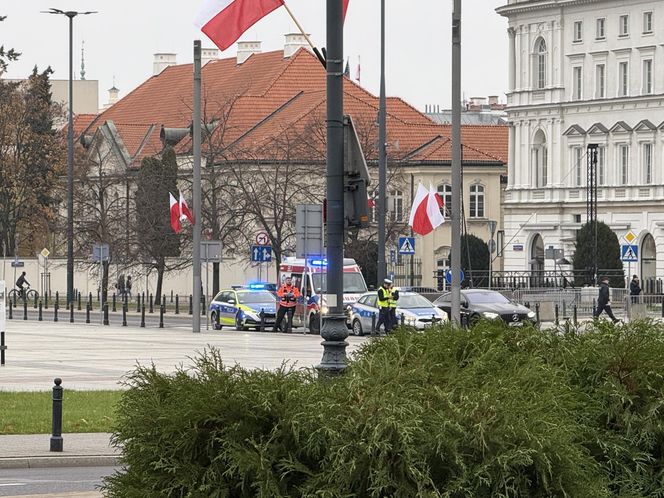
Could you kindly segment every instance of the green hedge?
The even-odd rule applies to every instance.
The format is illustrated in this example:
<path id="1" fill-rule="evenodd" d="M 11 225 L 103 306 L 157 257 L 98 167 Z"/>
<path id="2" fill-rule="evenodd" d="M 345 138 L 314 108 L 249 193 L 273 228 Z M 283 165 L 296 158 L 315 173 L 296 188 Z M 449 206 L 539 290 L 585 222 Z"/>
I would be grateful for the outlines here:
<path id="1" fill-rule="evenodd" d="M 403 330 L 388 338 L 365 343 L 342 378 L 317 380 L 315 372 L 286 368 L 274 372 L 245 370 L 222 365 L 218 352 L 211 349 L 195 359 L 195 368 L 172 375 L 159 374 L 154 368 L 137 368 L 127 380 L 131 387 L 120 402 L 115 443 L 123 445 L 126 468 L 106 480 L 104 489 L 108 497 L 272 497 L 469 497 L 663 497 L 664 431 L 662 409 L 664 401 L 664 328 L 650 322 L 618 327 L 602 324 L 581 332 L 506 328 L 497 324 L 481 323 L 469 331 L 444 327 L 419 333 Z"/>

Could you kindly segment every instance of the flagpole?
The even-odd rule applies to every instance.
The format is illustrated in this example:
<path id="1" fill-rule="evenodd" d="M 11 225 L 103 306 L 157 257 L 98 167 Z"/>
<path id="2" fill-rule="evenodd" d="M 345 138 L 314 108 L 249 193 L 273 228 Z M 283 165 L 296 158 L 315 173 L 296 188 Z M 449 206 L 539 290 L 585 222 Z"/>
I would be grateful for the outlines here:
<path id="1" fill-rule="evenodd" d="M 461 0 L 453 0 L 452 29 L 452 166 L 451 174 L 452 178 L 452 208 L 451 237 L 452 241 L 451 248 L 452 255 L 451 268 L 452 275 L 451 284 L 451 321 L 460 324 L 461 280 L 460 282 L 461 261 L 461 125 Z"/>
<path id="2" fill-rule="evenodd" d="M 283 5 L 301 33 L 305 38 L 308 43 L 322 64 L 325 66 L 325 60 L 322 56 L 319 51 L 314 45 L 309 36 L 305 31 L 292 12 L 284 0 Z"/>
<path id="3" fill-rule="evenodd" d="M 200 252 L 201 238 L 201 120 L 201 40 L 194 40 L 194 63 L 193 86 L 193 153 L 194 157 L 193 172 L 193 189 L 194 215 L 193 238 L 193 273 L 192 332 L 200 334 L 200 326 L 201 314 L 200 310 L 201 300 L 201 256 Z"/>

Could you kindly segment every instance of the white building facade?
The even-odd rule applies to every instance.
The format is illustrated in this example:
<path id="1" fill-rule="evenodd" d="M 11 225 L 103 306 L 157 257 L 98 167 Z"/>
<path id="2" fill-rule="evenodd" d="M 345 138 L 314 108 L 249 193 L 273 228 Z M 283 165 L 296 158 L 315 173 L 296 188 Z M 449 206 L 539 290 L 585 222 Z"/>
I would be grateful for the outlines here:
<path id="1" fill-rule="evenodd" d="M 496 11 L 508 19 L 509 65 L 508 119 L 510 123 L 508 178 L 504 207 L 505 235 L 504 270 L 554 270 L 555 262 L 544 258 L 545 248 L 564 249 L 567 259 L 574 253 L 575 233 L 586 220 L 587 145 L 598 144 L 598 218 L 609 225 L 619 238 L 631 229 L 638 237 L 639 261 L 628 269 L 644 278 L 664 278 L 664 0 L 512 0 Z"/>

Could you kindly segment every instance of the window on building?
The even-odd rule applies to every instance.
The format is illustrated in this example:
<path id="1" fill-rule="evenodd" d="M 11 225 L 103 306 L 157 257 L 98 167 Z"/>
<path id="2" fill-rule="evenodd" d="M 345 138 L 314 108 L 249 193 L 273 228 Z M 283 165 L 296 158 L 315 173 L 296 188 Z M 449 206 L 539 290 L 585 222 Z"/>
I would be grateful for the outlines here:
<path id="1" fill-rule="evenodd" d="M 596 79 L 595 98 L 605 98 L 605 81 L 606 75 L 605 68 L 605 64 L 596 64 Z"/>
<path id="2" fill-rule="evenodd" d="M 643 151 L 643 158 L 644 180 L 644 184 L 651 184 L 653 180 L 653 170 L 652 166 L 653 164 L 652 159 L 653 159 L 652 155 L 653 147 L 651 143 L 645 143 L 642 145 Z"/>
<path id="3" fill-rule="evenodd" d="M 648 34 L 653 32 L 653 11 L 643 12 L 643 32 L 644 34 Z"/>
<path id="4" fill-rule="evenodd" d="M 476 184 L 470 186 L 470 218 L 485 218 L 485 188 L 481 185 Z"/>
<path id="5" fill-rule="evenodd" d="M 399 190 L 393 190 L 389 192 L 390 198 L 390 220 L 393 222 L 403 222 L 403 211 L 404 203 L 403 192 Z"/>
<path id="6" fill-rule="evenodd" d="M 619 36 L 624 37 L 629 35 L 629 16 L 627 15 L 621 15 L 619 18 Z"/>
<path id="7" fill-rule="evenodd" d="M 653 93 L 653 59 L 643 59 L 643 78 L 642 93 L 645 95 Z"/>
<path id="8" fill-rule="evenodd" d="M 548 183 L 548 154 L 546 142 L 546 138 L 542 130 L 539 130 L 535 135 L 532 148 L 532 169 L 534 180 L 533 184 L 537 187 L 545 187 Z"/>
<path id="9" fill-rule="evenodd" d="M 627 185 L 629 180 L 629 145 L 619 145 L 618 150 L 619 172 L 621 185 Z"/>
<path id="10" fill-rule="evenodd" d="M 583 158 L 583 151 L 582 147 L 578 146 L 573 148 L 572 158 L 573 164 L 572 163 L 573 171 L 573 186 L 582 186 Z"/>
<path id="11" fill-rule="evenodd" d="M 498 230 L 496 234 L 496 239 L 497 257 L 502 257 L 503 255 L 504 250 L 505 246 L 505 234 L 504 230 Z"/>
<path id="12" fill-rule="evenodd" d="M 573 68 L 573 100 L 582 100 L 582 82 L 583 74 L 582 67 L 578 66 Z"/>
<path id="13" fill-rule="evenodd" d="M 437 186 L 437 191 L 443 200 L 444 204 L 443 208 L 441 208 L 441 211 L 447 219 L 451 216 L 452 200 L 452 188 L 450 184 L 442 184 Z"/>
<path id="14" fill-rule="evenodd" d="M 629 90 L 629 65 L 627 61 L 619 62 L 619 67 L 618 96 L 628 96 Z"/>
<path id="15" fill-rule="evenodd" d="M 547 73 L 546 67 L 547 63 L 547 49 L 546 42 L 541 37 L 536 44 L 536 79 L 538 89 L 543 89 L 546 87 Z"/>
<path id="16" fill-rule="evenodd" d="M 573 41 L 576 42 L 581 42 L 583 37 L 583 22 L 581 21 L 575 21 L 573 27 Z"/>
<path id="17" fill-rule="evenodd" d="M 606 147 L 600 146 L 597 150 L 597 184 L 601 186 L 606 184 L 606 169 L 605 165 L 606 153 Z"/>
<path id="18" fill-rule="evenodd" d="M 605 39 L 606 33 L 605 29 L 606 25 L 606 19 L 604 18 L 598 18 L 596 21 L 596 39 L 600 40 L 601 39 Z"/>

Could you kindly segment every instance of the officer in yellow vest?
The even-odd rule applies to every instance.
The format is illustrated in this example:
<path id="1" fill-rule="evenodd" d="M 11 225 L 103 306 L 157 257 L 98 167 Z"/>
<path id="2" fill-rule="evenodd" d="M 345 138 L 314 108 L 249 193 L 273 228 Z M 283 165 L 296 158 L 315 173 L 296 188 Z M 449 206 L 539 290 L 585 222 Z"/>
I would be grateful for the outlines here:
<path id="1" fill-rule="evenodd" d="M 390 289 L 391 293 L 391 297 L 389 303 L 389 314 L 391 322 L 391 328 L 396 328 L 398 325 L 398 321 L 396 313 L 396 309 L 398 305 L 397 300 L 398 302 L 399 296 L 399 291 L 392 286 Z"/>
<path id="2" fill-rule="evenodd" d="M 392 290 L 391 291 L 392 283 L 391 279 L 385 279 L 382 285 L 377 292 L 378 295 L 377 304 L 379 308 L 379 315 L 375 330 L 380 331 L 380 326 L 383 325 L 386 334 L 390 332 L 393 326 L 393 322 L 391 316 Z"/>

